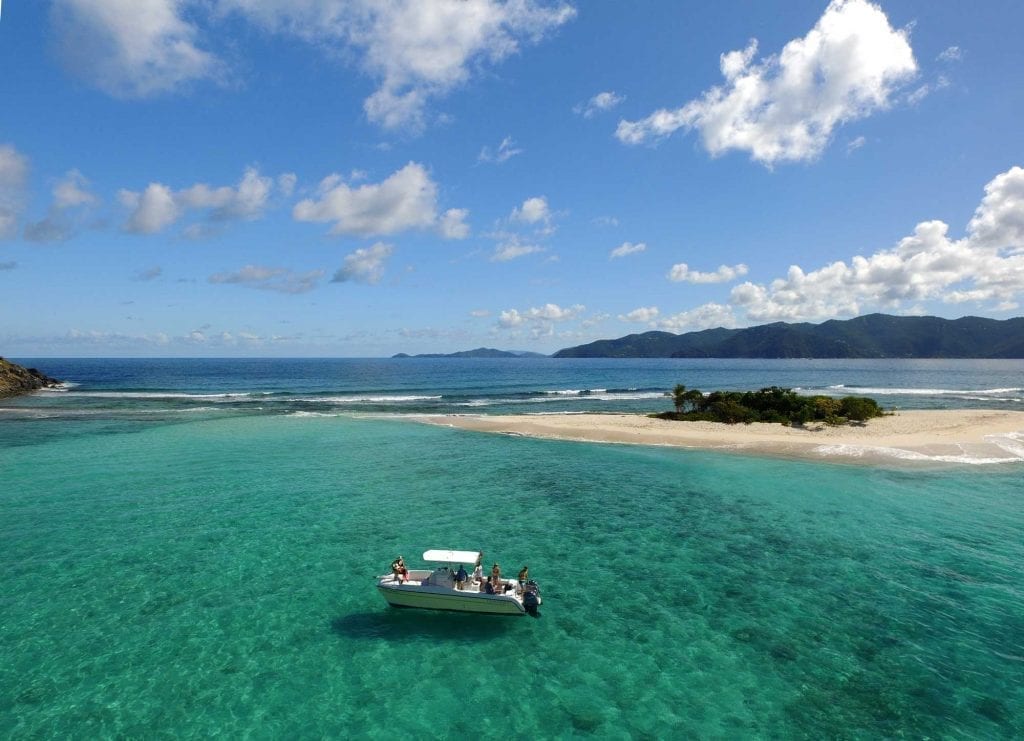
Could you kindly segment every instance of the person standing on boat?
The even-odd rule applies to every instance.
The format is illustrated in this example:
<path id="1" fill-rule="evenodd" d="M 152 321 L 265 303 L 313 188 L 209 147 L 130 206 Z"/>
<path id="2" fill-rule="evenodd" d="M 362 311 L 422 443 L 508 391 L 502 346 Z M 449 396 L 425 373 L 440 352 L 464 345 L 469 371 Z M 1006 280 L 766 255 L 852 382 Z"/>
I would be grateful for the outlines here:
<path id="1" fill-rule="evenodd" d="M 393 562 L 391 566 L 394 576 L 400 583 L 404 580 L 408 580 L 408 571 L 405 565 L 403 557 L 401 555 Z"/>
<path id="2" fill-rule="evenodd" d="M 473 572 L 473 582 L 480 584 L 484 581 L 482 573 L 482 564 L 483 554 L 481 551 L 478 555 Z"/>
<path id="3" fill-rule="evenodd" d="M 519 590 L 521 593 L 526 583 L 529 578 L 528 571 L 528 566 L 524 565 L 521 570 L 518 574 L 517 579 L 519 587 Z"/>
<path id="4" fill-rule="evenodd" d="M 464 588 L 464 584 L 468 577 L 467 573 L 462 564 L 460 564 L 459 568 L 455 576 L 456 582 L 456 589 L 461 590 Z"/>

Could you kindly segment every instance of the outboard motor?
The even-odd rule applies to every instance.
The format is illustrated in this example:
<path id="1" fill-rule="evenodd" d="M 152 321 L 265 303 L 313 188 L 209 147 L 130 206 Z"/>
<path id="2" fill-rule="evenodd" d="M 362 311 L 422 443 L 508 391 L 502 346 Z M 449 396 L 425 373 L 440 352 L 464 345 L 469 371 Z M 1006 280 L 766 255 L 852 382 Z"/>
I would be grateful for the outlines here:
<path id="1" fill-rule="evenodd" d="M 535 581 L 529 580 L 525 586 L 523 596 L 523 605 L 526 612 L 532 617 L 539 618 L 540 614 L 538 610 L 540 603 L 539 587 Z"/>

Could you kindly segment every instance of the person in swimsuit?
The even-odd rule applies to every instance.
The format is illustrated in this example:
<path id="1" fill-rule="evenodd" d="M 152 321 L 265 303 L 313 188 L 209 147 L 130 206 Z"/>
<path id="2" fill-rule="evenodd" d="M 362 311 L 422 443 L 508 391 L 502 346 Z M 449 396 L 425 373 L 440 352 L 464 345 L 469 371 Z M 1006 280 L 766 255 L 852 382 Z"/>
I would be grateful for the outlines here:
<path id="1" fill-rule="evenodd" d="M 395 577 L 400 583 L 405 580 L 408 580 L 408 570 L 405 565 L 403 557 L 400 555 L 391 565 L 392 570 Z"/>

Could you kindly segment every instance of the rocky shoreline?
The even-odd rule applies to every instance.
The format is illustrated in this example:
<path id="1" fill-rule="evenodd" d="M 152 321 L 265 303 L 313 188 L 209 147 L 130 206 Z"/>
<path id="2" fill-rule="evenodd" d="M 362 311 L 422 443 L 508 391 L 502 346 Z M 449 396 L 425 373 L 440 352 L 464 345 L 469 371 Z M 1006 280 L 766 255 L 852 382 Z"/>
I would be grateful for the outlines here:
<path id="1" fill-rule="evenodd" d="M 43 388 L 50 388 L 60 385 L 61 381 L 50 377 L 33 368 L 25 368 L 0 357 L 0 398 L 7 398 L 31 392 Z"/>

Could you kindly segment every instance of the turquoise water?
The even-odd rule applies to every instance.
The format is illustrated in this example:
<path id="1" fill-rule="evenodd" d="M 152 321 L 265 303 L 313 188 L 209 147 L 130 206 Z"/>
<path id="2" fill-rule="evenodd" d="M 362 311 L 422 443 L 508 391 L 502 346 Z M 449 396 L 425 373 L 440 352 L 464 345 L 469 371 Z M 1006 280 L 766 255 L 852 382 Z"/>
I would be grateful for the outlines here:
<path id="1" fill-rule="evenodd" d="M 1020 738 L 1024 733 L 1024 522 L 1019 465 L 905 471 L 639 447 L 580 444 L 486 435 L 390 419 L 286 413 L 181 414 L 140 424 L 123 397 L 76 418 L 74 397 L 65 397 L 62 418 L 9 414 L 0 424 L 0 736 L 15 737 L 460 737 L 947 738 Z M 430 547 L 480 548 L 510 572 L 527 563 L 545 593 L 540 620 L 390 610 L 376 592 L 373 580 L 399 552 L 414 566 Z"/>

